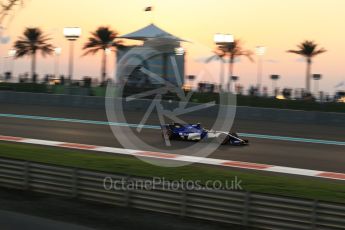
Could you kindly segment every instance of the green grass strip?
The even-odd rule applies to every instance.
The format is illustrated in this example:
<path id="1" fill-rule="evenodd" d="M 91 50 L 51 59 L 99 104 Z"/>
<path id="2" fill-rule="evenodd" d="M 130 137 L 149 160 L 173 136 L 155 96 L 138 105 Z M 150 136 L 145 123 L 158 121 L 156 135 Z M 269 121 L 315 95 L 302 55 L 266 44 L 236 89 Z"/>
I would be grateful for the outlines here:
<path id="1" fill-rule="evenodd" d="M 225 182 L 233 180 L 236 177 L 242 181 L 242 187 L 247 191 L 304 198 L 345 203 L 345 186 L 344 182 L 292 176 L 280 174 L 271 174 L 257 171 L 247 172 L 225 168 L 195 164 L 187 166 L 174 168 L 170 168 L 155 166 L 144 162 L 134 157 L 114 155 L 83 151 L 41 146 L 35 145 L 0 142 L 0 157 L 6 157 L 16 159 L 74 167 L 116 173 L 149 177 L 163 177 L 167 180 L 179 180 L 182 178 L 185 180 L 201 181 L 203 183 L 208 180 Z"/>

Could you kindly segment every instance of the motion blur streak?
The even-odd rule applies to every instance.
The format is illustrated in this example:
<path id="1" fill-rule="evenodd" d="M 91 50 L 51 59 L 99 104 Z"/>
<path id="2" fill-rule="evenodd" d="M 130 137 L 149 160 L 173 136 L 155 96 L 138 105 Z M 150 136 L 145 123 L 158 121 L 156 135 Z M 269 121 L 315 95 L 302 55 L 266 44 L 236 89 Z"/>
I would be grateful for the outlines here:
<path id="1" fill-rule="evenodd" d="M 112 122 L 103 121 L 87 120 L 78 119 L 64 118 L 51 117 L 41 116 L 23 115 L 15 114 L 6 114 L 0 113 L 0 117 L 4 117 L 24 119 L 40 120 L 51 121 L 56 121 L 76 123 L 86 124 L 101 125 L 121 126 L 126 127 L 138 128 L 138 127 L 146 129 L 152 129 L 161 130 L 160 126 L 154 125 L 144 125 L 124 123 Z M 325 140 L 315 139 L 303 138 L 291 137 L 281 136 L 267 135 L 247 133 L 237 133 L 243 137 L 248 137 L 262 139 L 277 140 L 308 143 L 321 144 L 332 145 L 345 146 L 345 142 L 341 141 Z"/>

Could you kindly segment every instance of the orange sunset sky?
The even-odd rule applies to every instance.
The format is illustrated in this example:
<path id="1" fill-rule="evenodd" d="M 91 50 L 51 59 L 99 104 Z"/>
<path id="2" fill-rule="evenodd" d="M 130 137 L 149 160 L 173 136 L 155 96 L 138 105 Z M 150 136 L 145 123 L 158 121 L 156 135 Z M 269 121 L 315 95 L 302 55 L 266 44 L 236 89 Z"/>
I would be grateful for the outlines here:
<path id="1" fill-rule="evenodd" d="M 81 48 L 91 31 L 102 25 L 108 25 L 118 31 L 120 35 L 132 32 L 149 24 L 152 20 L 156 25 L 173 34 L 191 41 L 186 47 L 194 46 L 193 51 L 202 46 L 207 52 L 189 51 L 187 61 L 187 74 L 196 74 L 199 68 L 194 62 L 207 56 L 214 47 L 213 40 L 213 35 L 218 32 L 231 34 L 244 41 L 245 48 L 254 50 L 257 45 L 263 45 L 267 47 L 267 52 L 264 58 L 264 67 L 263 84 L 271 89 L 270 74 L 279 74 L 282 78 L 278 83 L 278 87 L 303 88 L 305 83 L 305 62 L 297 55 L 286 53 L 287 49 L 294 49 L 296 45 L 306 39 L 314 40 L 329 51 L 315 58 L 312 72 L 322 74 L 323 78 L 320 83 L 320 89 L 333 93 L 337 84 L 345 79 L 345 29 L 342 25 L 345 21 L 345 0 L 238 0 L 155 0 L 149 1 L 139 0 L 28 0 L 22 9 L 15 11 L 16 15 L 6 32 L 12 39 L 9 44 L 1 45 L 0 56 L 4 58 L 16 38 L 21 34 L 26 27 L 40 27 L 52 38 L 51 42 L 56 46 L 63 47 L 60 62 L 60 74 L 67 74 L 68 52 L 68 43 L 62 35 L 62 29 L 66 26 L 78 26 L 82 28 L 83 34 L 76 44 L 75 78 L 86 76 L 100 77 L 100 71 L 101 59 L 99 55 L 85 57 L 81 57 Z M 235 75 L 240 76 L 240 83 L 247 87 L 256 83 L 257 64 L 242 58 L 235 66 Z M 39 57 L 37 69 L 40 76 L 44 73 L 53 73 L 54 57 L 44 58 Z M 30 63 L 28 58 L 14 61 L 14 74 L 29 72 Z M 108 67 L 108 76 L 114 76 L 114 55 L 111 55 Z M 8 69 L 10 65 L 8 59 L 1 58 L 0 71 Z M 148 13 L 142 10 L 151 4 L 154 8 L 154 12 Z M 213 78 L 208 79 L 204 76 L 198 80 L 218 81 Z"/>

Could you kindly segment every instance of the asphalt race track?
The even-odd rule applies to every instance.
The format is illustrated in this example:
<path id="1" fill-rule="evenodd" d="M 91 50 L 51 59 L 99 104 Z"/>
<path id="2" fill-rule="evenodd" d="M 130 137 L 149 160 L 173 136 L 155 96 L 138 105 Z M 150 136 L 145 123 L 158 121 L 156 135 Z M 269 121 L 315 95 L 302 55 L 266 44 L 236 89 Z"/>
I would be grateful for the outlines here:
<path id="1" fill-rule="evenodd" d="M 255 138 L 248 138 L 250 141 L 250 146 L 244 147 L 221 146 L 209 157 L 216 158 L 243 161 L 299 168 L 345 173 L 345 146 L 298 142 Z M 16 136 L 30 138 L 61 141 L 97 145 L 116 147 L 122 147 L 113 134 L 109 126 L 105 125 L 87 124 L 73 122 L 38 120 L 8 117 L 0 117 L 0 135 Z M 265 122 L 242 120 L 236 119 L 233 126 L 233 130 L 242 133 L 260 134 L 327 140 L 345 142 L 344 127 L 333 127 L 321 125 L 312 125 Z M 26 105 L 12 105 L 2 104 L 0 108 L 0 114 L 22 114 L 27 115 L 77 119 L 99 121 L 107 121 L 105 112 L 101 110 L 80 109 L 80 108 L 47 107 Z M 156 129 L 143 129 L 140 136 L 144 141 L 153 146 L 167 149 L 161 137 L 160 131 Z M 131 112 L 126 114 L 129 123 L 139 123 L 143 115 L 138 112 Z M 205 127 L 213 121 L 209 118 L 205 118 L 201 117 L 189 117 L 185 119 L 190 122 L 201 122 Z M 174 142 L 172 147 L 182 148 L 192 144 L 187 142 Z M 158 125 L 157 118 L 151 116 L 147 124 Z M 184 155 L 188 155 L 188 152 L 180 152 Z"/>

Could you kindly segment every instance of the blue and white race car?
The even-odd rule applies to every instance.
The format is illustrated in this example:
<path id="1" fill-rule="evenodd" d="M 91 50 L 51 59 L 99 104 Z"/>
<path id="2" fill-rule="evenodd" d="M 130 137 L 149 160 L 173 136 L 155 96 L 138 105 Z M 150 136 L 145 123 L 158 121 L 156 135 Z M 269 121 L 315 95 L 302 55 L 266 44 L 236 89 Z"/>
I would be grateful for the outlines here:
<path id="1" fill-rule="evenodd" d="M 224 145 L 231 144 L 229 145 L 241 146 L 248 145 L 249 141 L 239 138 L 237 134 L 235 133 L 219 131 L 207 130 L 202 127 L 201 124 L 184 124 L 174 123 L 172 124 L 168 124 L 161 126 L 162 130 L 162 136 L 164 139 L 175 140 L 180 140 L 197 141 L 209 139 L 218 140 L 220 144 Z"/>

